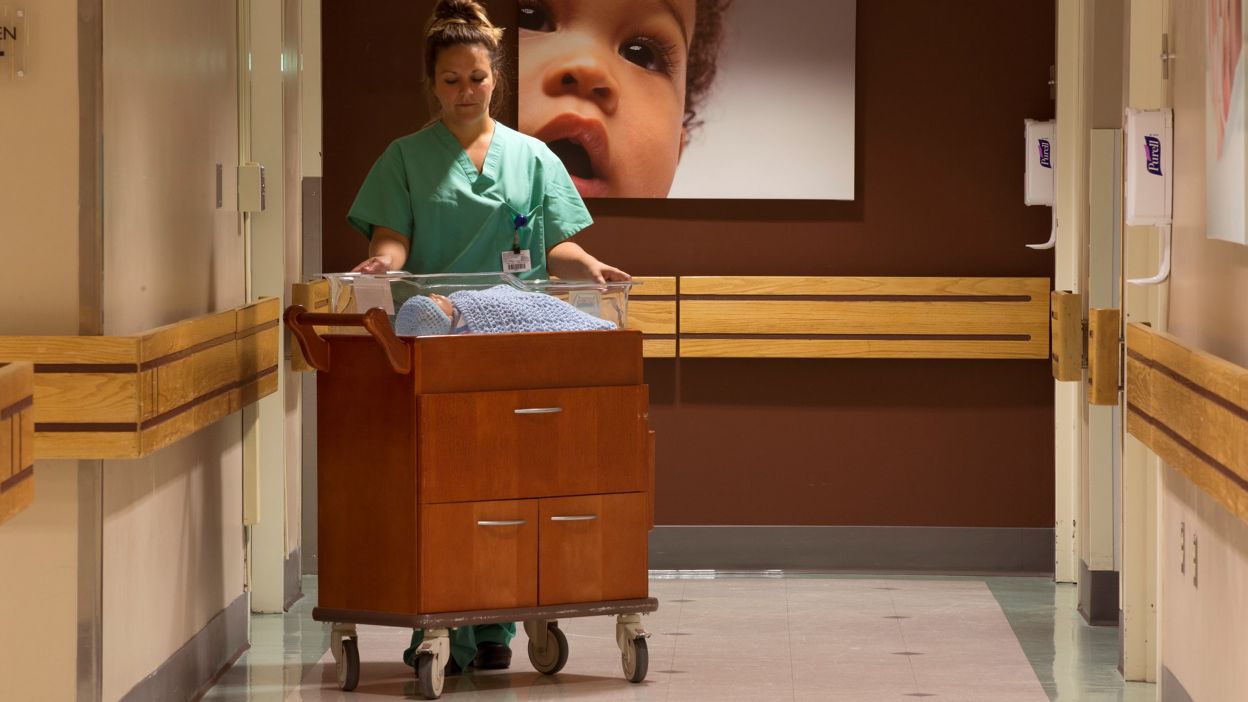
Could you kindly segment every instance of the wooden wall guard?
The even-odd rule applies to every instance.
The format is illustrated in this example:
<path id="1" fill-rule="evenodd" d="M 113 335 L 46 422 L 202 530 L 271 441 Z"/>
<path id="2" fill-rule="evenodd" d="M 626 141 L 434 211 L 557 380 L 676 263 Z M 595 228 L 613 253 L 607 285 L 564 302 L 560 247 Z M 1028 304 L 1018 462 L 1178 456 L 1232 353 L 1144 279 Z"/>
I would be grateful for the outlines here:
<path id="1" fill-rule="evenodd" d="M 1050 330 L 1051 342 L 1051 352 L 1050 357 L 1053 376 L 1055 380 L 1067 382 L 1077 382 L 1082 380 L 1083 361 L 1085 342 L 1083 327 L 1083 309 L 1082 294 L 1067 291 L 1054 291 L 1051 295 Z"/>
<path id="2" fill-rule="evenodd" d="M 1129 324 L 1127 331 L 1127 431 L 1242 520 L 1248 522 L 1248 370 L 1204 352 L 1191 349 L 1174 337 L 1139 324 Z"/>
<path id="3" fill-rule="evenodd" d="M 1121 310 L 1114 308 L 1089 310 L 1088 329 L 1088 382 L 1087 397 L 1090 404 L 1104 406 L 1117 406 L 1119 402 L 1121 339 Z"/>
<path id="4" fill-rule="evenodd" d="M 40 459 L 129 459 L 149 455 L 277 390 L 280 301 L 270 297 L 240 308 L 183 321 L 133 336 L 95 337 L 0 337 L 0 361 L 33 361 L 35 456 Z"/>
<path id="5" fill-rule="evenodd" d="M 681 277 L 679 283 L 679 353 L 681 357 L 860 358 L 1002 358 L 1025 359 L 1049 357 L 1050 282 L 1045 278 Z"/>
<path id="6" fill-rule="evenodd" d="M 0 525 L 28 507 L 34 500 L 34 391 L 33 368 L 30 363 L 11 363 L 0 368 Z"/>
<path id="7" fill-rule="evenodd" d="M 678 297 L 677 277 L 639 277 L 634 279 L 643 284 L 633 288 L 630 295 L 626 328 L 643 331 L 643 358 L 673 358 L 677 356 L 677 319 Z"/>

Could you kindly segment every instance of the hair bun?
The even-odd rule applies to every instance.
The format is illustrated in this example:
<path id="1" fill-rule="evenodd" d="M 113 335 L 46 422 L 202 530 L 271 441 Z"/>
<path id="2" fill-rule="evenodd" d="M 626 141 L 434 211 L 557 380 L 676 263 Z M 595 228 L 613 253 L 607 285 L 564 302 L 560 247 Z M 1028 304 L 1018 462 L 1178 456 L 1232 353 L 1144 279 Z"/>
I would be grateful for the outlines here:
<path id="1" fill-rule="evenodd" d="M 434 12 L 435 24 L 457 24 L 461 23 L 486 28 L 494 27 L 483 7 L 475 0 L 439 0 Z"/>

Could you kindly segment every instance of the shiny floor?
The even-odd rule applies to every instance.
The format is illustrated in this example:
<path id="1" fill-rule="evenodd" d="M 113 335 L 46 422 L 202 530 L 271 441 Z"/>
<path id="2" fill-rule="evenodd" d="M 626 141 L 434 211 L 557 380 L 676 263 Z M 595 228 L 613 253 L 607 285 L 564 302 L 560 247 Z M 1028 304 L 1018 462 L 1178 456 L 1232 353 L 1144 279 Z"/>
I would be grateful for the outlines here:
<path id="1" fill-rule="evenodd" d="M 1074 587 L 1056 586 L 1045 578 L 858 576 L 791 574 L 740 575 L 697 572 L 654 574 L 650 592 L 660 600 L 660 611 L 644 620 L 649 633 L 650 673 L 644 684 L 630 684 L 622 678 L 612 619 L 574 619 L 561 622 L 570 644 L 570 659 L 564 671 L 553 678 L 537 674 L 527 661 L 523 630 L 512 645 L 516 653 L 511 670 L 470 673 L 447 681 L 442 699 L 470 702 L 523 700 L 654 701 L 716 700 L 869 701 L 1045 702 L 1049 700 L 1089 702 L 1155 702 L 1155 685 L 1123 683 L 1117 671 L 1117 629 L 1087 627 L 1075 610 Z M 316 596 L 315 577 L 304 578 L 305 596 L 285 615 L 257 615 L 252 618 L 252 646 L 207 694 L 206 700 L 420 700 L 412 672 L 398 660 L 409 634 L 399 629 L 359 627 L 361 681 L 355 693 L 339 692 L 328 646 L 328 626 L 310 619 Z"/>

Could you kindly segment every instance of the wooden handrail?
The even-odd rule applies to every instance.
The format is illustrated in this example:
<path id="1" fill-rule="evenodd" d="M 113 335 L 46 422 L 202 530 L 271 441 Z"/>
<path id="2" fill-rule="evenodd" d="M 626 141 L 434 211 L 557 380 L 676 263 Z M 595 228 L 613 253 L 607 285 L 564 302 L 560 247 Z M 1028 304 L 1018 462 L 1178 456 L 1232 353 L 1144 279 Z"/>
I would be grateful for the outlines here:
<path id="1" fill-rule="evenodd" d="M 186 320 L 131 336 L 71 337 L 0 337 L 0 361 L 26 361 L 34 364 L 34 412 L 35 456 L 40 459 L 129 459 L 149 455 L 276 391 L 280 340 L 280 301 L 270 297 L 242 307 Z"/>
<path id="2" fill-rule="evenodd" d="M 1139 324 L 1129 324 L 1127 331 L 1127 430 L 1166 462 L 1243 520 L 1248 522 L 1248 369 L 1187 346 L 1175 337 Z"/>
<path id="3" fill-rule="evenodd" d="M 679 353 L 680 357 L 763 358 L 1049 358 L 1049 280 L 1044 278 L 826 277 L 780 277 L 719 276 L 679 278 Z"/>

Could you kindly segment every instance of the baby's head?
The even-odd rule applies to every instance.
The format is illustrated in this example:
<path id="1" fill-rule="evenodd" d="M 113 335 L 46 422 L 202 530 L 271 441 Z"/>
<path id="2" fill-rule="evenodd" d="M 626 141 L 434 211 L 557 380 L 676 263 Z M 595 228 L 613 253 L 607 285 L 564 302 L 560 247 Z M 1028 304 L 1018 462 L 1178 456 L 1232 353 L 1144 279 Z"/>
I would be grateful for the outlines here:
<path id="1" fill-rule="evenodd" d="M 729 0 L 521 0 L 520 31 L 520 130 L 547 142 L 565 163 L 583 197 L 667 197 L 689 132 L 699 126 L 698 111 L 713 82 L 723 31 L 723 17 Z"/>
<path id="2" fill-rule="evenodd" d="M 399 310 L 394 323 L 396 332 L 399 336 L 419 336 L 442 335 L 450 333 L 455 309 L 453 304 L 448 298 L 434 294 L 429 296 L 415 296 L 406 301 Z"/>

